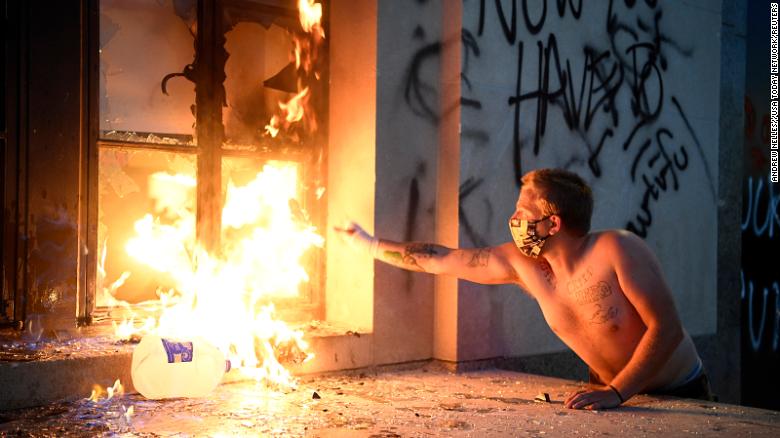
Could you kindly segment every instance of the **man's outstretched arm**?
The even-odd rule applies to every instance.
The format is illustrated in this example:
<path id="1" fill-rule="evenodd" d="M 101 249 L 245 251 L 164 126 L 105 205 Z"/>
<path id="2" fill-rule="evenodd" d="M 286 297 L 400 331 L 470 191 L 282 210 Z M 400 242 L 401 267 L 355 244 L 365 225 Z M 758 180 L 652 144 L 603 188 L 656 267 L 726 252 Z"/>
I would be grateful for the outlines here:
<path id="1" fill-rule="evenodd" d="M 519 280 L 516 272 L 508 260 L 511 243 L 495 247 L 467 249 L 454 249 L 432 243 L 410 242 L 397 242 L 374 238 L 356 224 L 351 224 L 344 228 L 336 228 L 337 232 L 345 238 L 354 246 L 366 252 L 372 257 L 397 267 L 413 271 L 454 276 L 478 283 L 489 284 L 517 283 Z"/>

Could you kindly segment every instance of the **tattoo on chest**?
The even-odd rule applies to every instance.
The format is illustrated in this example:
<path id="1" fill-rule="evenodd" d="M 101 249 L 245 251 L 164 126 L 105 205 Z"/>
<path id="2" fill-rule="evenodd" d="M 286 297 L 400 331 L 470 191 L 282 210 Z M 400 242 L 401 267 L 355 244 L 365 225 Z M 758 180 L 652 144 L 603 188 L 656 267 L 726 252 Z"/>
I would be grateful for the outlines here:
<path id="1" fill-rule="evenodd" d="M 583 288 L 593 276 L 593 273 L 590 267 L 587 267 L 583 273 L 578 277 L 571 280 L 567 283 L 567 287 L 570 292 L 573 292 Z"/>
<path id="2" fill-rule="evenodd" d="M 612 294 L 611 286 L 607 282 L 599 281 L 598 283 L 573 292 L 573 296 L 576 303 L 580 305 L 594 303 Z"/>
<path id="3" fill-rule="evenodd" d="M 483 267 L 488 265 L 490 254 L 491 253 L 490 249 L 485 248 L 481 248 L 476 252 L 473 255 L 471 259 L 467 264 L 468 266 L 473 267 Z"/>
<path id="4" fill-rule="evenodd" d="M 618 310 L 615 306 L 609 306 L 606 308 L 600 304 L 596 304 L 597 308 L 590 319 L 590 324 L 603 324 L 617 316 Z"/>
<path id="5" fill-rule="evenodd" d="M 557 281 L 550 265 L 546 260 L 539 260 L 538 262 L 540 270 L 541 270 L 545 278 L 545 279 L 552 289 L 555 289 L 557 285 Z"/>

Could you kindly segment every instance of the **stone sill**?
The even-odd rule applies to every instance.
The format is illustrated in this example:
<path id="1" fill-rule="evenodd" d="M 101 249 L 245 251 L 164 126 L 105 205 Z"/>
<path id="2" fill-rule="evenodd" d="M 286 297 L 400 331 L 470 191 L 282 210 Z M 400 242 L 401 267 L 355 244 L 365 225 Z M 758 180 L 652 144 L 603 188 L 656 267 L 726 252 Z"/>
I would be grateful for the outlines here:
<path id="1" fill-rule="evenodd" d="M 251 381 L 222 385 L 207 397 L 187 399 L 147 400 L 134 393 L 95 403 L 83 399 L 67 403 L 53 403 L 42 407 L 3 412 L 0 416 L 0 436 L 282 436 L 534 436 L 538 437 L 599 436 L 681 436 L 696 435 L 710 437 L 758 436 L 775 437 L 780 429 L 780 412 L 670 397 L 634 396 L 618 409 L 593 411 L 566 409 L 562 403 L 569 393 L 584 386 L 581 382 L 493 369 L 452 374 L 433 363 L 401 371 L 387 368 L 302 377 L 296 390 L 274 391 Z M 536 401 L 540 393 L 548 393 L 549 401 Z"/>
<path id="2" fill-rule="evenodd" d="M 94 337 L 62 342 L 39 343 L 44 345 L 33 354 L 16 353 L 17 360 L 0 360 L 0 410 L 16 409 L 42 405 L 61 400 L 75 400 L 89 397 L 95 384 L 105 388 L 119 378 L 126 392 L 132 392 L 131 369 L 132 352 L 135 344 L 127 343 L 118 343 L 108 338 Z M 308 339 L 315 355 L 313 359 L 301 364 L 286 365 L 294 376 L 368 367 L 373 365 L 371 351 L 372 335 L 344 332 L 340 334 L 330 333 L 320 333 Z M 234 382 L 247 379 L 239 371 L 232 371 L 224 377 L 224 382 Z M 13 355 L 13 350 L 6 342 L 1 358 L 8 359 Z"/>

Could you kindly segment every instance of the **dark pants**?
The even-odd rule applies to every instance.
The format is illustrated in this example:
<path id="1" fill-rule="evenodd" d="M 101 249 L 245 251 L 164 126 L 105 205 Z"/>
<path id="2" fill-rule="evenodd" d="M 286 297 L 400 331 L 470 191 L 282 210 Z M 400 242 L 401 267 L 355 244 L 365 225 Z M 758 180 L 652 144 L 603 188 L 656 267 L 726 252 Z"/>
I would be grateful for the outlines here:
<path id="1" fill-rule="evenodd" d="M 703 370 L 698 376 L 689 382 L 679 387 L 664 391 L 656 390 L 647 392 L 648 394 L 655 395 L 664 395 L 685 398 L 695 399 L 707 401 L 717 401 L 717 396 L 713 394 L 710 387 L 709 380 L 706 373 Z M 595 372 L 589 369 L 589 383 L 597 385 L 606 385 Z"/>

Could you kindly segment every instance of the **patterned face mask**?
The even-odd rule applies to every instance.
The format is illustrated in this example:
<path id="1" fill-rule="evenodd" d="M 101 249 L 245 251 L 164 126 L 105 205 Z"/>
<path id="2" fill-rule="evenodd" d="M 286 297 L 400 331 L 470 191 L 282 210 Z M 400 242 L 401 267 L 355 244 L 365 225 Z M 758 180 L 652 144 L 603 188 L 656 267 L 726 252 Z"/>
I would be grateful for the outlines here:
<path id="1" fill-rule="evenodd" d="M 522 220 L 514 218 L 510 218 L 509 226 L 513 239 L 518 249 L 525 255 L 536 259 L 540 253 L 543 246 L 549 236 L 541 237 L 536 234 L 536 225 L 541 222 L 549 218 L 551 216 L 546 216 L 534 221 Z"/>

